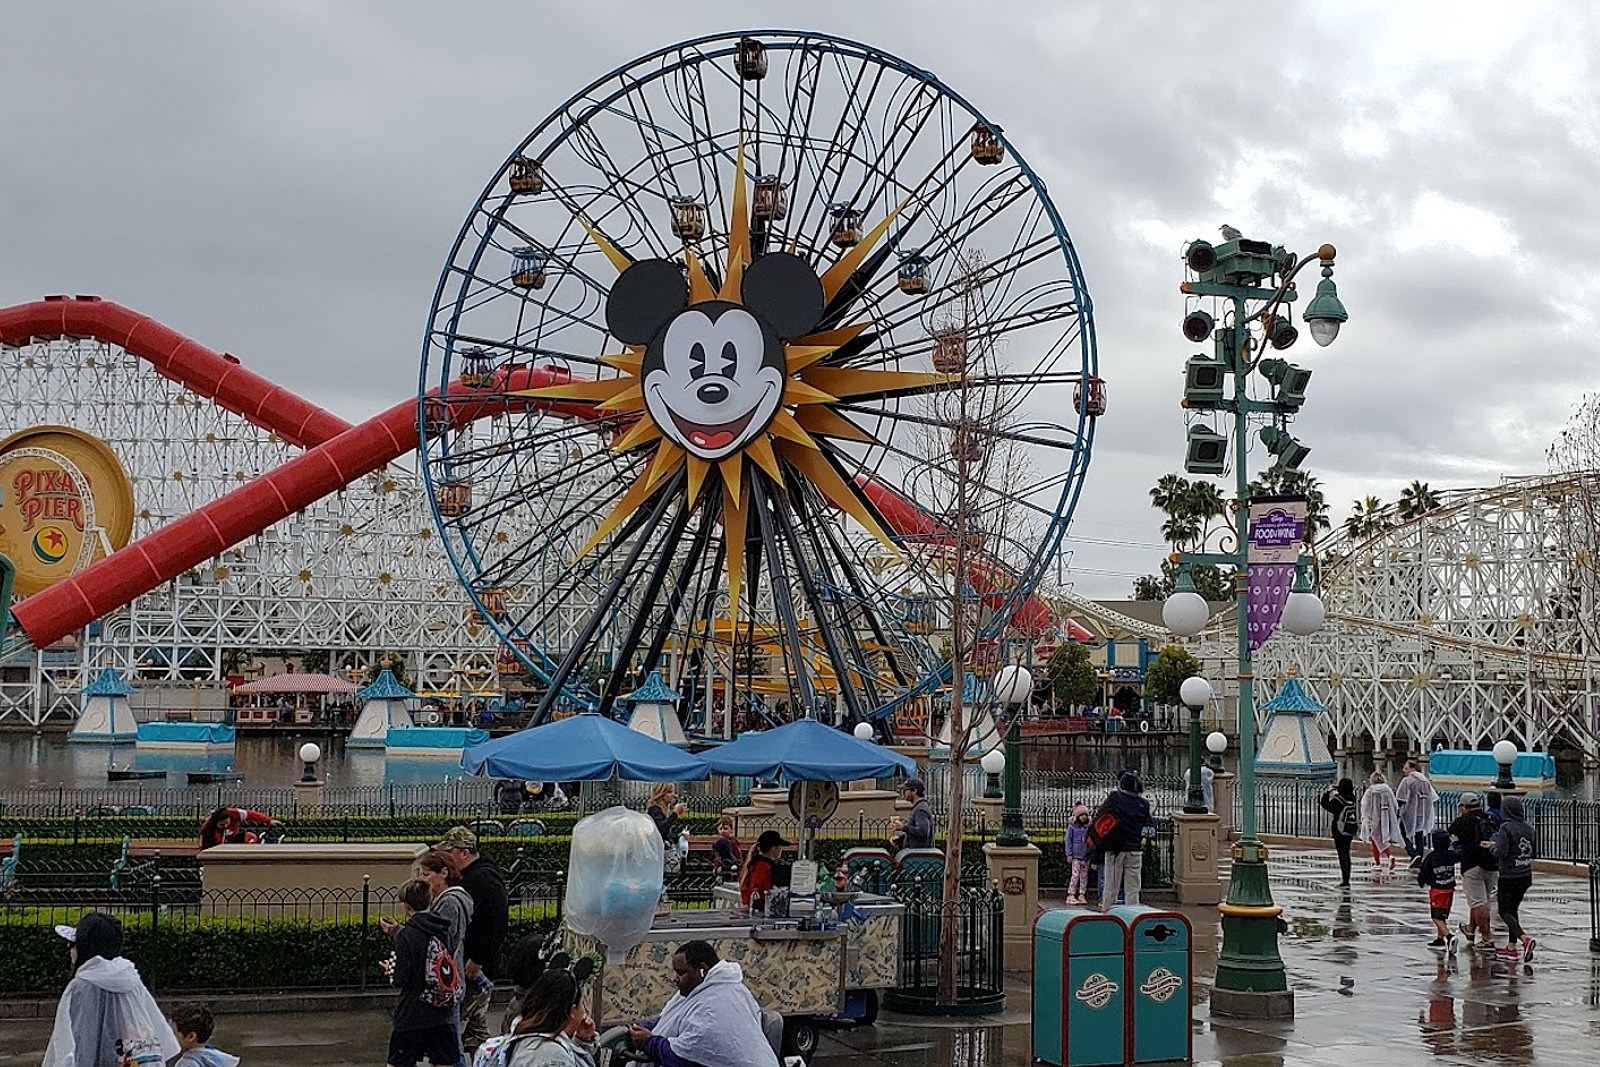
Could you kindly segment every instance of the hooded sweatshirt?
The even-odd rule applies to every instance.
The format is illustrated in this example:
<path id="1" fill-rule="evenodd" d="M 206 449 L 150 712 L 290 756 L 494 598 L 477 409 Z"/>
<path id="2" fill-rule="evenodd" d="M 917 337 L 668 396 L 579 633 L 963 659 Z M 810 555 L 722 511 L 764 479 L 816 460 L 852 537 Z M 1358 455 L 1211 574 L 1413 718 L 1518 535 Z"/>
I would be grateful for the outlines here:
<path id="1" fill-rule="evenodd" d="M 1502 803 L 1502 819 L 1491 840 L 1490 850 L 1499 862 L 1499 877 L 1502 881 L 1531 880 L 1536 849 L 1534 829 L 1525 821 L 1524 801 L 1518 796 L 1507 796 Z"/>
<path id="2" fill-rule="evenodd" d="M 778 1060 L 763 1030 L 760 1007 L 744 984 L 740 964 L 724 959 L 710 968 L 701 983 L 687 996 L 678 992 L 668 1001 L 645 1046 L 646 1053 L 666 1067 L 682 1061 L 718 1067 L 778 1067 Z"/>
<path id="3" fill-rule="evenodd" d="M 94 956 L 81 963 L 62 996 L 41 1067 L 118 1067 L 126 1063 L 156 1067 L 180 1053 L 179 1045 L 161 1010 L 144 986 L 134 964 L 126 958 Z"/>
<path id="4" fill-rule="evenodd" d="M 1072 860 L 1087 860 L 1089 853 L 1087 836 L 1089 824 L 1078 822 L 1079 814 L 1088 814 L 1080 804 L 1074 811 L 1072 820 L 1068 825 L 1064 841 L 1065 855 Z"/>
<path id="5" fill-rule="evenodd" d="M 462 886 L 450 886 L 432 901 L 428 910 L 446 922 L 449 931 L 446 940 L 459 969 L 465 962 L 464 945 L 465 935 L 474 911 L 474 903 L 470 895 Z"/>
<path id="6" fill-rule="evenodd" d="M 1418 871 L 1418 885 L 1431 888 L 1452 889 L 1456 886 L 1456 866 L 1459 857 L 1451 848 L 1450 834 L 1444 830 L 1434 830 L 1431 835 L 1432 850 L 1423 858 Z"/>
<path id="7" fill-rule="evenodd" d="M 444 945 L 449 946 L 449 925 L 442 917 L 429 911 L 421 911 L 413 914 L 394 934 L 395 961 L 393 981 L 400 994 L 393 1013 L 394 1030 L 419 1029 L 451 1022 L 452 1008 L 431 1006 L 420 998 L 425 986 L 428 944 L 430 937 L 437 937 Z M 457 982 L 465 980 L 458 970 Z"/>
<path id="8" fill-rule="evenodd" d="M 203 1045 L 184 1052 L 170 1067 L 237 1067 L 240 1061 L 238 1057 L 207 1045 Z"/>

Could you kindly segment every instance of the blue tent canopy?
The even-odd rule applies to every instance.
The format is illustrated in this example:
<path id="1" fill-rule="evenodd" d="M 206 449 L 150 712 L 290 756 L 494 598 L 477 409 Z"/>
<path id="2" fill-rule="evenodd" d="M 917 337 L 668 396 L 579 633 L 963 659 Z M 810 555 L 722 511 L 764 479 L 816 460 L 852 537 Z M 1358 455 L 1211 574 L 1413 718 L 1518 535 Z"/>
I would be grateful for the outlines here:
<path id="1" fill-rule="evenodd" d="M 592 781 L 613 778 L 650 781 L 680 781 L 706 778 L 711 770 L 704 759 L 630 729 L 599 714 L 585 713 L 525 730 L 464 749 L 460 765 L 470 773 L 481 776 L 538 781 Z"/>
<path id="2" fill-rule="evenodd" d="M 735 740 L 705 753 L 705 761 L 713 771 L 731 775 L 790 781 L 842 781 L 916 774 L 916 764 L 909 758 L 812 719 L 802 719 L 767 731 L 747 732 Z"/>

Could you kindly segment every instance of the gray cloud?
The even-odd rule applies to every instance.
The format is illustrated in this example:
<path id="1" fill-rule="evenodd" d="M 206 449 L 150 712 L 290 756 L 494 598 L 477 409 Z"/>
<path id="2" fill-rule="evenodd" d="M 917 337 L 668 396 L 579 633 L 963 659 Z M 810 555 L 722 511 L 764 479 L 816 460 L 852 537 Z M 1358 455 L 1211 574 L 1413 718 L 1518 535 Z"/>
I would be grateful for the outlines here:
<path id="1" fill-rule="evenodd" d="M 1599 223 L 1593 17 L 1566 7 L 1520 6 L 1516 49 L 1458 31 L 1459 50 L 1394 47 L 1396 13 L 1377 5 L 1266 12 L 1243 4 L 1163 5 L 966 4 L 817 4 L 805 13 L 819 28 L 871 42 L 934 71 L 1007 129 L 1042 174 L 1076 241 L 1089 279 L 1111 404 L 1077 516 L 1072 581 L 1088 594 L 1121 594 L 1128 574 L 1154 569 L 1158 553 L 1144 546 L 1159 539 L 1144 490 L 1182 462 L 1181 363 L 1192 349 L 1178 334 L 1181 241 L 1227 222 L 1308 253 L 1324 239 L 1339 245 L 1338 282 L 1353 319 L 1334 349 L 1295 348 L 1291 355 L 1317 371 L 1298 427 L 1335 504 L 1417 478 L 1452 487 L 1543 468 L 1542 448 L 1576 396 L 1597 383 L 1592 303 L 1600 284 L 1589 257 Z M 99 292 L 167 322 L 352 419 L 371 414 L 409 395 L 436 277 L 463 218 L 489 175 L 529 128 L 581 84 L 636 55 L 684 37 L 794 16 L 732 2 L 665 5 L 620 1 L 605 5 L 364 3 L 251 5 L 12 3 L 5 17 L 9 50 L 0 74 L 0 126 L 9 149 L 0 181 L 0 301 L 12 304 L 50 292 Z M 1419 204 L 1463 205 L 1499 222 L 1514 245 L 1495 249 L 1420 213 Z"/>

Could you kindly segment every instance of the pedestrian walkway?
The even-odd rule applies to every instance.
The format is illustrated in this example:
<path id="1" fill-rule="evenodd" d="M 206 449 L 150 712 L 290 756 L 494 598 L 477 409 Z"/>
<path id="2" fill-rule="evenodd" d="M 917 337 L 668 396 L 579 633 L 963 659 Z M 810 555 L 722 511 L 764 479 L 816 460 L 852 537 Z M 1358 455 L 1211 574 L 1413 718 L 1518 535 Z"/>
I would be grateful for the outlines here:
<path id="1" fill-rule="evenodd" d="M 1562 1065 L 1590 1062 L 1600 1028 L 1600 958 L 1589 953 L 1587 881 L 1540 874 L 1522 910 L 1524 924 L 1540 943 L 1533 963 L 1509 967 L 1464 950 L 1454 962 L 1426 946 L 1432 935 L 1424 893 L 1406 867 L 1376 877 L 1358 866 L 1351 890 L 1340 890 L 1332 851 L 1285 851 L 1271 855 L 1273 891 L 1290 927 L 1280 944 L 1296 994 L 1296 1018 L 1285 1022 L 1211 1019 L 1206 1003 L 1219 940 L 1216 909 L 1189 909 L 1196 933 L 1195 1063 L 1235 1067 L 1408 1065 Z M 931 1020 L 884 1013 L 875 1026 L 824 1031 L 813 1067 L 1027 1067 L 1031 1063 L 1030 988 L 1025 975 L 1012 977 L 1005 1013 L 980 1019 Z M 217 1043 L 253 1067 L 310 1067 L 379 1062 L 387 1035 L 387 1020 L 380 1010 L 298 1016 L 289 1027 L 281 1015 L 259 1014 L 253 1004 L 250 1014 L 219 1014 Z M 38 1064 L 48 1034 L 48 1021 L 8 1023 L 0 1067 Z M 240 1006 L 237 998 L 216 998 L 219 1007 Z M 1465 917 L 1464 901 L 1457 894 L 1455 919 Z M 261 995 L 261 1008 L 270 1010 L 270 994 Z"/>

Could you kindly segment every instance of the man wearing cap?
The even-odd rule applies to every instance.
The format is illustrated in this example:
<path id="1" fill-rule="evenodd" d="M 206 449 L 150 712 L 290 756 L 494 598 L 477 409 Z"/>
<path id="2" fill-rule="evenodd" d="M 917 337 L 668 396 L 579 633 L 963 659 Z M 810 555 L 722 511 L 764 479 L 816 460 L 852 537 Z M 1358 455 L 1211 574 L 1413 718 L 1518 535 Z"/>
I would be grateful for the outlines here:
<path id="1" fill-rule="evenodd" d="M 122 956 L 123 930 L 121 923 L 108 913 L 92 912 L 84 915 L 75 927 L 59 925 L 54 929 L 68 944 L 73 975 L 59 1003 L 52 1031 L 42 1062 L 43 1067 L 98 1067 L 118 1063 L 159 1065 L 181 1052 L 168 1020 L 145 987 L 133 962 Z"/>
<path id="2" fill-rule="evenodd" d="M 463 1047 L 469 1056 L 489 1037 L 488 1014 L 493 988 L 492 977 L 499 973 L 501 952 L 508 921 L 508 898 L 502 874 L 491 860 L 479 854 L 477 837 L 469 828 L 457 826 L 449 830 L 435 848 L 448 859 L 473 902 L 472 914 L 466 929 L 463 949 L 467 987 L 461 1006 L 461 1037 Z"/>
<path id="3" fill-rule="evenodd" d="M 906 779 L 901 788 L 901 796 L 913 806 L 904 820 L 895 820 L 892 828 L 896 831 L 891 838 L 900 849 L 923 849 L 932 848 L 934 844 L 934 823 L 931 807 L 925 796 L 926 790 L 924 782 L 919 777 Z"/>
<path id="4" fill-rule="evenodd" d="M 1142 887 L 1143 831 L 1151 824 L 1151 810 L 1148 802 L 1142 795 L 1142 781 L 1136 772 L 1130 770 L 1121 773 L 1117 789 L 1111 792 L 1102 803 L 1096 817 L 1109 813 L 1115 817 L 1115 828 L 1103 844 L 1103 883 L 1100 895 L 1106 910 L 1120 902 L 1129 905 L 1139 905 Z"/>
<path id="5" fill-rule="evenodd" d="M 1459 926 L 1470 947 L 1477 942 L 1492 950 L 1494 943 L 1490 923 L 1491 907 L 1496 894 L 1499 864 L 1497 858 L 1481 844 L 1493 837 L 1494 829 L 1487 815 L 1483 812 L 1481 795 L 1467 791 L 1460 796 L 1458 816 L 1449 827 L 1453 850 L 1459 855 L 1459 884 L 1466 898 L 1469 909 L 1468 921 Z"/>

